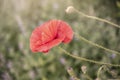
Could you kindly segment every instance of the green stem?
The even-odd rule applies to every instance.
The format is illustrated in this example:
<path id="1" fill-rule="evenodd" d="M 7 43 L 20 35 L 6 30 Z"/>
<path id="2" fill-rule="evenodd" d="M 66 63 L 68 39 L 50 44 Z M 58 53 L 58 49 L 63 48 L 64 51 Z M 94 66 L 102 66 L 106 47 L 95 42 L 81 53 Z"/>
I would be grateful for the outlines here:
<path id="1" fill-rule="evenodd" d="M 101 62 L 96 61 L 88 59 L 81 57 L 76 56 L 71 54 L 65 50 L 63 48 L 59 47 L 64 53 L 72 57 L 73 58 L 80 60 L 81 60 L 93 63 L 101 65 L 107 65 L 111 66 L 120 67 L 120 65 L 118 64 L 114 64 Z"/>
<path id="2" fill-rule="evenodd" d="M 109 49 L 98 44 L 92 42 L 79 35 L 78 33 L 74 33 L 78 36 L 79 39 L 83 40 L 83 41 L 88 43 L 92 45 L 105 50 L 111 53 L 112 53 L 120 55 L 120 53 L 114 50 Z"/>
<path id="3" fill-rule="evenodd" d="M 114 23 L 104 19 L 98 17 L 87 15 L 82 12 L 79 11 L 74 8 L 75 12 L 76 12 L 85 17 L 96 20 L 107 23 L 118 28 L 120 28 L 120 26 Z"/>
<path id="4" fill-rule="evenodd" d="M 79 11 L 73 7 L 71 8 L 73 12 L 74 11 L 85 17 L 92 19 L 93 19 L 103 22 L 107 23 L 114 26 L 118 28 L 120 28 L 120 26 L 114 23 L 104 19 L 98 17 L 92 16 L 87 15 L 82 12 Z M 118 52 L 114 50 L 112 50 L 100 45 L 92 42 L 88 40 L 76 33 L 75 33 L 78 37 L 80 39 L 92 45 L 105 50 L 111 53 L 114 53 L 120 55 L 120 52 Z"/>
<path id="5" fill-rule="evenodd" d="M 102 65 L 98 70 L 97 74 L 97 78 L 100 78 L 100 74 L 102 70 L 105 66 L 106 65 Z"/>

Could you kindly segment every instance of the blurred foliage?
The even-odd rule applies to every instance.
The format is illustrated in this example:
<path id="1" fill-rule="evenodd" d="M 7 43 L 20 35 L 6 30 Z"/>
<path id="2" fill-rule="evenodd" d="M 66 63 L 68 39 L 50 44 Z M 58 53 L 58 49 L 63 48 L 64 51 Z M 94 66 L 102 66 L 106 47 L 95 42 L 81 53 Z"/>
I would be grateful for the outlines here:
<path id="1" fill-rule="evenodd" d="M 51 50 L 48 54 L 37 53 L 35 54 L 30 51 L 29 46 L 29 38 L 31 34 L 31 33 L 35 27 L 51 19 L 60 19 L 65 21 L 69 24 L 70 24 L 74 31 L 78 33 L 88 39 L 94 42 L 102 45 L 108 48 L 118 51 L 120 51 L 120 29 L 118 29 L 108 24 L 94 20 L 89 19 L 77 14 L 78 13 L 69 14 L 65 13 L 65 9 L 70 5 L 74 6 L 77 9 L 87 14 L 100 17 L 109 20 L 118 24 L 120 24 L 120 1 L 118 0 L 43 0 L 0 0 L 0 45 L 1 43 L 0 52 L 0 80 L 72 80 L 67 72 L 67 67 L 71 67 L 76 71 L 74 71 L 80 79 L 85 80 L 87 80 L 86 79 L 81 70 L 81 66 L 83 65 L 87 66 L 87 73 L 91 78 L 96 79 L 97 77 L 97 73 L 98 69 L 102 66 L 78 60 L 77 60 L 63 54 L 60 54 L 64 52 L 62 52 L 56 47 Z M 73 41 L 69 44 L 63 46 L 63 48 L 70 52 L 73 54 L 83 57 L 99 61 L 114 63 L 119 64 L 120 58 L 119 60 L 119 56 L 115 55 L 114 53 L 110 54 L 107 52 L 101 49 L 97 48 L 82 41 L 77 39 L 75 35 Z M 120 72 L 119 68 L 113 67 L 109 67 L 109 71 L 103 71 L 101 75 L 101 79 L 103 80 L 120 78 Z"/>

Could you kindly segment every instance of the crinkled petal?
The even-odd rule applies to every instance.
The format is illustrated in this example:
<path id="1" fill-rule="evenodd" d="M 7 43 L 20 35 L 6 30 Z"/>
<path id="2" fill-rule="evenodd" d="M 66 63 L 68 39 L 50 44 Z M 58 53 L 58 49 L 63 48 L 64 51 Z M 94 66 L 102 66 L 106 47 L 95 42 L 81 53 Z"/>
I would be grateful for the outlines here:
<path id="1" fill-rule="evenodd" d="M 40 26 L 36 28 L 35 29 L 32 33 L 31 37 L 30 38 L 30 47 L 33 53 L 34 52 L 43 52 L 45 53 L 49 51 L 52 47 L 56 46 L 62 42 L 67 43 L 68 43 L 72 40 L 73 36 L 73 32 L 70 26 L 66 23 L 60 20 L 52 20 L 50 21 L 49 21 Z"/>
<path id="2" fill-rule="evenodd" d="M 66 23 L 62 21 L 61 22 L 58 32 L 59 36 L 60 36 L 64 35 L 65 37 L 63 41 L 63 43 L 68 43 L 72 40 L 73 36 L 73 32 L 71 27 Z"/>
<path id="3" fill-rule="evenodd" d="M 54 25 L 53 22 L 49 22 L 51 21 L 47 22 L 40 26 L 36 28 L 35 29 L 32 33 L 32 34 L 30 38 L 30 47 L 32 51 L 32 52 L 36 52 L 36 48 L 48 42 L 53 40 L 55 37 L 57 33 L 57 27 L 54 26 L 56 26 L 56 22 Z M 52 25 L 53 26 L 50 25 L 51 23 Z"/>
<path id="4" fill-rule="evenodd" d="M 56 39 L 52 41 L 43 45 L 42 45 L 37 48 L 36 47 L 37 52 L 42 52 L 46 53 L 47 52 L 52 48 L 58 45 L 62 42 L 62 39 Z"/>

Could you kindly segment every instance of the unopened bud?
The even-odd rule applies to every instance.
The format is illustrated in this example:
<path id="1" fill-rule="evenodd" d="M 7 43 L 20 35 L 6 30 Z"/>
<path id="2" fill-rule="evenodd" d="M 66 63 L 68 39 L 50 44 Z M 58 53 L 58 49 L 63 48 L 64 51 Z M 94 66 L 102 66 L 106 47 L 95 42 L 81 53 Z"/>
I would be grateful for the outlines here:
<path id="1" fill-rule="evenodd" d="M 67 7 L 66 11 L 65 9 L 66 13 L 70 13 L 74 12 L 74 7 L 72 6 L 68 6 L 70 7 Z"/>
<path id="2" fill-rule="evenodd" d="M 86 66 L 82 66 L 81 69 L 84 74 L 86 74 L 87 68 Z"/>

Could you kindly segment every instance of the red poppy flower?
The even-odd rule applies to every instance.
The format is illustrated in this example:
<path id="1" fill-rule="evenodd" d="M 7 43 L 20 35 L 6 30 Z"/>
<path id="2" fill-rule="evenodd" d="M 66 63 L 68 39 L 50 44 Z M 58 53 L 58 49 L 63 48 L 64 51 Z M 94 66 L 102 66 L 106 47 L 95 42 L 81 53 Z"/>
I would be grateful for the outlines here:
<path id="1" fill-rule="evenodd" d="M 31 37 L 30 38 L 30 47 L 33 53 L 34 52 L 44 52 L 44 53 L 49 51 L 52 47 L 56 46 L 62 42 L 64 43 L 68 43 L 72 40 L 73 36 L 73 32 L 71 28 L 68 24 L 63 21 L 59 20 L 51 20 L 47 22 L 36 28 L 35 29 L 32 33 Z"/>

